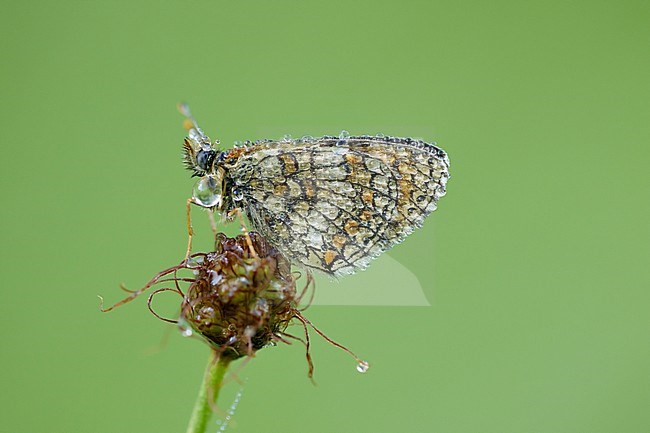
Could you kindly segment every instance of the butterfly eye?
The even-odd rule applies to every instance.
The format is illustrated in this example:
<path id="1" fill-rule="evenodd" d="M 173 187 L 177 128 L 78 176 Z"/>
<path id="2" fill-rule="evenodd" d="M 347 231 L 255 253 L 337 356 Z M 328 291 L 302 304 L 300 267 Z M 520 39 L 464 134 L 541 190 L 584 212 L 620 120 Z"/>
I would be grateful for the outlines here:
<path id="1" fill-rule="evenodd" d="M 196 156 L 197 164 L 203 171 L 208 172 L 211 168 L 216 156 L 216 151 L 211 149 L 209 150 L 202 150 L 204 149 L 198 151 Z"/>
<path id="2" fill-rule="evenodd" d="M 221 186 L 217 179 L 213 176 L 205 176 L 196 183 L 193 190 L 193 197 L 196 203 L 202 207 L 211 208 L 221 204 L 222 195 Z"/>

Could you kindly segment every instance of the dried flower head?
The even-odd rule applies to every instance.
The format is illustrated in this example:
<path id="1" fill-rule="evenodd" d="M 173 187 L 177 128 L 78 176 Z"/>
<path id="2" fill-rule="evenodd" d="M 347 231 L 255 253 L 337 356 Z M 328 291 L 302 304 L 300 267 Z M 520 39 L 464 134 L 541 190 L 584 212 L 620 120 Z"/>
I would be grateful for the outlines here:
<path id="1" fill-rule="evenodd" d="M 233 239 L 219 233 L 216 242 L 216 251 L 205 254 L 194 254 L 190 263 L 194 276 L 182 303 L 179 325 L 184 333 L 195 331 L 224 356 L 235 358 L 250 354 L 278 340 L 297 313 L 297 297 L 295 279 L 290 270 L 289 262 L 256 233 L 250 233 L 251 250 L 244 235 Z"/>
<path id="2" fill-rule="evenodd" d="M 252 233 L 231 238 L 218 233 L 215 244 L 215 251 L 207 253 L 196 253 L 178 265 L 161 271 L 142 288 L 136 291 L 131 291 L 122 286 L 131 295 L 114 305 L 101 311 L 107 312 L 134 299 L 151 287 L 166 282 L 173 282 L 173 287 L 158 288 L 149 295 L 148 304 L 150 311 L 161 320 L 177 324 L 184 336 L 200 335 L 220 357 L 232 360 L 245 356 L 253 356 L 256 351 L 279 342 L 290 344 L 293 339 L 305 344 L 310 378 L 313 373 L 308 326 L 332 344 L 342 349 L 355 358 L 358 372 L 367 372 L 368 363 L 360 359 L 348 349 L 330 339 L 305 318 L 298 307 L 303 296 L 313 281 L 308 273 L 305 287 L 298 293 L 296 289 L 296 276 L 292 273 L 289 261 L 266 241 L 260 234 Z M 183 297 L 178 320 L 164 318 L 154 311 L 151 304 L 155 295 L 166 291 L 174 292 Z M 303 326 L 304 339 L 286 332 L 287 327 L 295 319 Z M 191 270 L 191 276 L 178 275 L 181 270 Z M 184 293 L 181 287 L 181 283 L 190 284 Z"/>

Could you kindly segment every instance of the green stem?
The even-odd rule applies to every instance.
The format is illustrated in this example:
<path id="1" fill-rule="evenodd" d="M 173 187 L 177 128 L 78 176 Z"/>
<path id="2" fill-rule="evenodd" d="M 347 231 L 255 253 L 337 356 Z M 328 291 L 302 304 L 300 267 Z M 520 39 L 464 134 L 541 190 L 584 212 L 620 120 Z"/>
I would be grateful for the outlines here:
<path id="1" fill-rule="evenodd" d="M 197 399 L 195 403 L 188 427 L 186 433 L 205 433 L 207 424 L 213 412 L 212 408 L 216 402 L 225 373 L 231 360 L 223 357 L 219 357 L 217 353 L 213 351 L 208 363 Z"/>

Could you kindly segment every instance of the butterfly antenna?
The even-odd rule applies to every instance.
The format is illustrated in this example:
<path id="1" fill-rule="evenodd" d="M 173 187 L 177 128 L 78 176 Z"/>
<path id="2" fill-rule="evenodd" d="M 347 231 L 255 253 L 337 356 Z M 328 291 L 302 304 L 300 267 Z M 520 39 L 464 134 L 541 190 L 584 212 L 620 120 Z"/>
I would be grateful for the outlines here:
<path id="1" fill-rule="evenodd" d="M 211 143 L 209 138 L 198 125 L 196 121 L 192 115 L 187 103 L 180 103 L 176 105 L 178 110 L 185 118 L 183 124 L 184 128 L 189 131 L 189 137 L 200 143 Z"/>

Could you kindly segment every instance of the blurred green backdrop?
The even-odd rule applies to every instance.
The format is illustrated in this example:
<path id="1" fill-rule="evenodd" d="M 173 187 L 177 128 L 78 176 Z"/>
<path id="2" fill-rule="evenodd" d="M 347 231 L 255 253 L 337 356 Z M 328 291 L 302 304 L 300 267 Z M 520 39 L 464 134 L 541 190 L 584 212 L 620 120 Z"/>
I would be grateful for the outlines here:
<path id="1" fill-rule="evenodd" d="M 1 84 L 2 270 L 0 432 L 182 432 L 185 428 L 209 351 L 199 341 L 184 339 L 149 314 L 143 298 L 106 316 L 98 312 L 98 293 L 112 303 L 121 297 L 118 282 L 137 288 L 158 270 L 177 263 L 185 252 L 184 204 L 193 183 L 180 165 L 181 121 L 174 104 L 187 100 L 207 133 L 229 147 L 234 140 L 338 133 L 342 128 L 356 134 L 381 132 L 436 140 L 452 157 L 450 191 L 426 225 L 389 254 L 417 277 L 432 307 L 315 306 L 307 315 L 332 337 L 354 349 L 373 364 L 367 375 L 359 375 L 347 355 L 314 337 L 317 388 L 307 380 L 303 349 L 297 345 L 263 350 L 240 374 L 246 388 L 230 430 L 242 432 L 650 432 L 649 210 L 650 74 L 650 5 L 642 1 L 266 1 L 178 0 L 166 2 L 121 1 L 3 2 L 0 20 Z M 208 226 L 196 211 L 199 250 L 210 246 Z M 233 398 L 226 393 L 220 405 L 226 409 Z M 226 387 L 232 395 L 241 386 L 233 382 Z"/>

